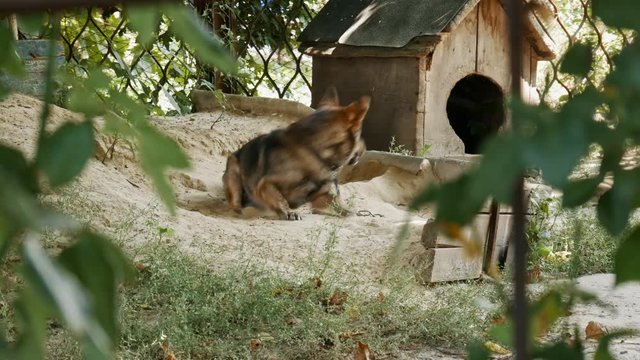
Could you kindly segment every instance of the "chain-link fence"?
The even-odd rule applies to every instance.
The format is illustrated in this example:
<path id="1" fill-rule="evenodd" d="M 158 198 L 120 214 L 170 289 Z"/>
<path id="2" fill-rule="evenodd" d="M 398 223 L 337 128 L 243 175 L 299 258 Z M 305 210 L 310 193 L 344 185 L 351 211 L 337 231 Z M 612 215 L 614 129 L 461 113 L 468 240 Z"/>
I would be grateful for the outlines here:
<path id="1" fill-rule="evenodd" d="M 612 57 L 621 50 L 623 46 L 632 40 L 633 34 L 627 30 L 608 28 L 599 20 L 591 15 L 591 2 L 587 0 L 545 0 L 545 4 L 552 13 L 551 21 L 547 25 L 550 37 L 553 39 L 558 56 L 554 60 L 542 63 L 538 75 L 538 88 L 541 100 L 553 106 L 561 103 L 567 98 L 573 96 L 589 84 L 599 87 L 606 76 L 613 67 Z M 590 44 L 593 49 L 593 65 L 588 77 L 584 79 L 561 73 L 560 66 L 564 52 L 572 45 L 579 42 Z"/>
<path id="2" fill-rule="evenodd" d="M 136 33 L 130 29 L 122 7 L 92 8 L 65 14 L 62 25 L 62 36 L 69 71 L 79 75 L 92 66 L 103 64 L 113 78 L 115 86 L 148 104 L 153 113 L 184 113 L 190 105 L 188 94 L 193 88 L 204 87 L 253 96 L 288 98 L 306 103 L 310 103 L 311 71 L 311 59 L 297 50 L 297 37 L 327 0 L 253 0 L 249 1 L 227 0 L 192 0 L 193 8 L 226 44 L 239 61 L 239 72 L 231 78 L 200 66 L 190 50 L 168 31 L 170 19 L 163 19 L 157 40 L 147 48 L 136 41 Z M 543 0 L 553 18 L 547 26 L 559 56 L 552 61 L 539 63 L 538 90 L 542 100 L 553 105 L 578 92 L 589 83 L 599 85 L 613 65 L 610 58 L 634 37 L 632 32 L 608 28 L 591 15 L 589 0 Z M 595 48 L 592 71 L 586 80 L 561 73 L 559 68 L 563 52 L 574 42 L 588 42 Z"/>
<path id="3" fill-rule="evenodd" d="M 185 44 L 171 36 L 169 29 L 170 19 L 162 20 L 157 40 L 146 48 L 136 40 L 136 33 L 129 28 L 124 11 L 121 7 L 93 8 L 65 14 L 62 23 L 62 39 L 69 71 L 79 76 L 91 66 L 103 65 L 112 77 L 115 86 L 146 103 L 154 113 L 182 113 L 188 110 L 190 103 L 188 95 L 194 87 L 203 87 L 252 96 L 266 96 L 292 99 L 308 103 L 310 99 L 311 59 L 297 51 L 296 38 L 324 1 L 291 1 L 196 1 L 192 4 L 203 19 L 228 46 L 239 62 L 239 71 L 233 78 L 202 67 Z"/>
<path id="4" fill-rule="evenodd" d="M 128 93 L 148 105 L 154 114 L 170 112 L 181 113 L 185 111 L 189 103 L 188 95 L 191 89 L 197 85 L 203 74 L 195 58 L 182 42 L 172 37 L 168 30 L 167 21 L 162 21 L 157 40 L 146 48 L 136 40 L 136 33 L 129 28 L 121 7 L 109 7 L 107 8 L 91 8 L 71 13 L 66 13 L 62 20 L 62 39 L 69 71 L 79 76 L 89 68 L 102 65 L 112 78 L 112 84 L 122 91 Z"/>
<path id="5" fill-rule="evenodd" d="M 298 51 L 296 39 L 326 0 L 299 0 L 245 1 L 226 0 L 215 2 L 208 7 L 198 9 L 212 25 L 215 31 L 230 47 L 239 62 L 239 74 L 234 78 L 215 77 L 216 87 L 227 91 L 240 93 L 252 96 L 256 95 L 295 99 L 308 103 L 310 99 L 311 75 L 311 59 Z"/>

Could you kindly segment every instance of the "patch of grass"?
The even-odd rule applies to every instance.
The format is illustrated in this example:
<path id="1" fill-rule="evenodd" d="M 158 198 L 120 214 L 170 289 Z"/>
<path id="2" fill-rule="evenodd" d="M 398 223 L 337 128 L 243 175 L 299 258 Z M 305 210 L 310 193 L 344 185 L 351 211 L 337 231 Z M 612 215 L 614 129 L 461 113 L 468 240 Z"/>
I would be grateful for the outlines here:
<path id="1" fill-rule="evenodd" d="M 166 336 L 178 358 L 206 359 L 263 358 L 304 359 L 338 359 L 351 352 L 358 340 L 365 342 L 378 353 L 394 353 L 403 348 L 413 348 L 432 345 L 461 347 L 472 339 L 482 335 L 487 326 L 485 311 L 477 306 L 475 300 L 481 296 L 491 296 L 491 287 L 468 284 L 456 284 L 431 288 L 426 297 L 423 289 L 399 287 L 379 290 L 348 288 L 325 282 L 323 278 L 313 278 L 306 281 L 291 281 L 275 275 L 264 268 L 249 266 L 228 269 L 222 272 L 213 272 L 198 260 L 181 254 L 177 249 L 168 246 L 151 248 L 137 285 L 124 291 L 122 317 L 123 329 L 123 342 L 119 356 L 126 359 L 149 358 L 157 351 L 156 343 L 162 334 Z M 252 349 L 252 342 L 260 341 L 260 345 Z"/>
<path id="2" fill-rule="evenodd" d="M 556 278 L 573 278 L 588 274 L 613 272 L 615 251 L 620 240 L 612 236 L 600 225 L 594 208 L 581 208 L 573 210 L 558 210 L 558 204 L 550 199 L 546 199 L 535 208 L 536 214 L 531 218 L 528 232 L 531 249 L 530 267 L 537 267 L 546 276 Z"/>
<path id="3" fill-rule="evenodd" d="M 412 156 L 425 157 L 429 152 L 431 146 L 428 144 L 424 144 L 423 146 L 417 153 L 407 148 L 402 144 L 398 144 L 394 136 L 392 136 L 389 146 L 388 152 L 408 156 Z"/>
<path id="4" fill-rule="evenodd" d="M 184 254 L 177 246 L 181 240 L 170 228 L 157 223 L 153 208 L 132 210 L 110 226 L 96 225 L 109 233 L 116 243 L 124 245 L 139 269 L 137 282 L 122 288 L 120 311 L 122 334 L 116 357 L 120 359 L 158 359 L 161 339 L 166 339 L 178 359 L 343 359 L 355 349 L 357 341 L 367 343 L 373 352 L 383 358 L 395 358 L 400 354 L 436 346 L 462 350 L 465 345 L 479 338 L 485 338 L 492 310 L 479 305 L 477 299 L 484 298 L 496 303 L 493 285 L 476 282 L 421 287 L 408 270 L 395 269 L 376 281 L 348 273 L 338 265 L 341 255 L 337 250 L 342 220 L 329 220 L 322 226 L 308 234 L 317 246 L 307 254 L 302 254 L 294 275 L 278 273 L 255 257 L 245 256 L 230 267 L 209 266 L 212 256 Z M 101 208 L 86 196 L 71 191 L 48 201 L 90 225 L 97 219 Z M 79 346 L 57 323 L 51 322 L 47 347 L 48 357 L 56 359 L 81 359 Z M 46 241 L 50 250 L 63 246 L 68 241 L 58 234 L 52 234 Z M 13 314 L 0 312 L 0 321 L 12 328 Z M 146 240 L 142 246 L 131 245 L 133 237 Z"/>

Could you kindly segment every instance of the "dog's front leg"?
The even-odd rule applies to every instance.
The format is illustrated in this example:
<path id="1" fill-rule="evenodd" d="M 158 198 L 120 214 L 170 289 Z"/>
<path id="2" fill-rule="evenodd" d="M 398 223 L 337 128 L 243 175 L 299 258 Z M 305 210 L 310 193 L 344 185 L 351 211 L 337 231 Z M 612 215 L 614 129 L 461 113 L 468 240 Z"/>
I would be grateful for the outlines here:
<path id="1" fill-rule="evenodd" d="M 226 198 L 231 209 L 238 213 L 241 211 L 243 190 L 242 181 L 239 163 L 237 157 L 233 154 L 228 157 L 227 162 L 226 169 L 223 175 L 223 184 Z"/>
<path id="2" fill-rule="evenodd" d="M 310 200 L 313 214 L 317 214 L 330 215 L 347 216 L 352 213 L 344 207 L 340 200 L 338 186 L 334 180 L 325 184 Z"/>
<path id="3" fill-rule="evenodd" d="M 280 183 L 287 180 L 274 177 L 263 177 L 256 185 L 253 192 L 253 200 L 275 212 L 282 220 L 301 220 L 301 216 L 297 213 L 290 210 L 289 204 L 285 198 L 275 185 L 276 183 Z"/>

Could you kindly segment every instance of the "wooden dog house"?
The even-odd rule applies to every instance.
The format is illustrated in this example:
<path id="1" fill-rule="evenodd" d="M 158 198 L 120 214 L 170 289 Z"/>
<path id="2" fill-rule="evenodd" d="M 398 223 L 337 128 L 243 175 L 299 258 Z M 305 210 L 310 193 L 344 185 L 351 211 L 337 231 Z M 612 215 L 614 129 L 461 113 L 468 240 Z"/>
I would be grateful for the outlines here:
<path id="1" fill-rule="evenodd" d="M 372 96 L 372 104 L 363 128 L 363 136 L 369 149 L 388 150 L 391 139 L 416 152 L 429 144 L 429 156 L 446 156 L 478 152 L 478 144 L 489 134 L 496 132 L 508 122 L 504 110 L 503 95 L 510 91 L 510 70 L 506 10 L 501 0 L 330 0 L 300 35 L 301 51 L 313 57 L 312 107 L 316 106 L 328 86 L 335 85 L 343 102 L 352 101 L 364 94 Z M 553 43 L 544 25 L 553 13 L 529 0 L 524 34 L 523 95 L 527 101 L 537 102 L 536 81 L 537 61 L 554 58 Z"/>

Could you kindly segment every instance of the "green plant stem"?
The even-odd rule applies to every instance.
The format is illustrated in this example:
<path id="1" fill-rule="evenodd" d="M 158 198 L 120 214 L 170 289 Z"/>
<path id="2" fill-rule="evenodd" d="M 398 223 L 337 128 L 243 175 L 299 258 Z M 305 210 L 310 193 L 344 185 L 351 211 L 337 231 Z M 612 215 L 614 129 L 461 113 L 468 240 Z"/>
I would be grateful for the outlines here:
<path id="1" fill-rule="evenodd" d="M 43 108 L 40 115 L 40 122 L 38 140 L 38 144 L 41 144 L 45 137 L 45 129 L 47 120 L 50 114 L 50 107 L 54 99 L 54 84 L 53 77 L 56 66 L 55 56 L 56 58 L 56 47 L 57 39 L 60 33 L 60 17 L 54 13 L 51 18 L 51 23 L 52 27 L 47 56 L 48 60 L 45 76 L 45 87 Z"/>

